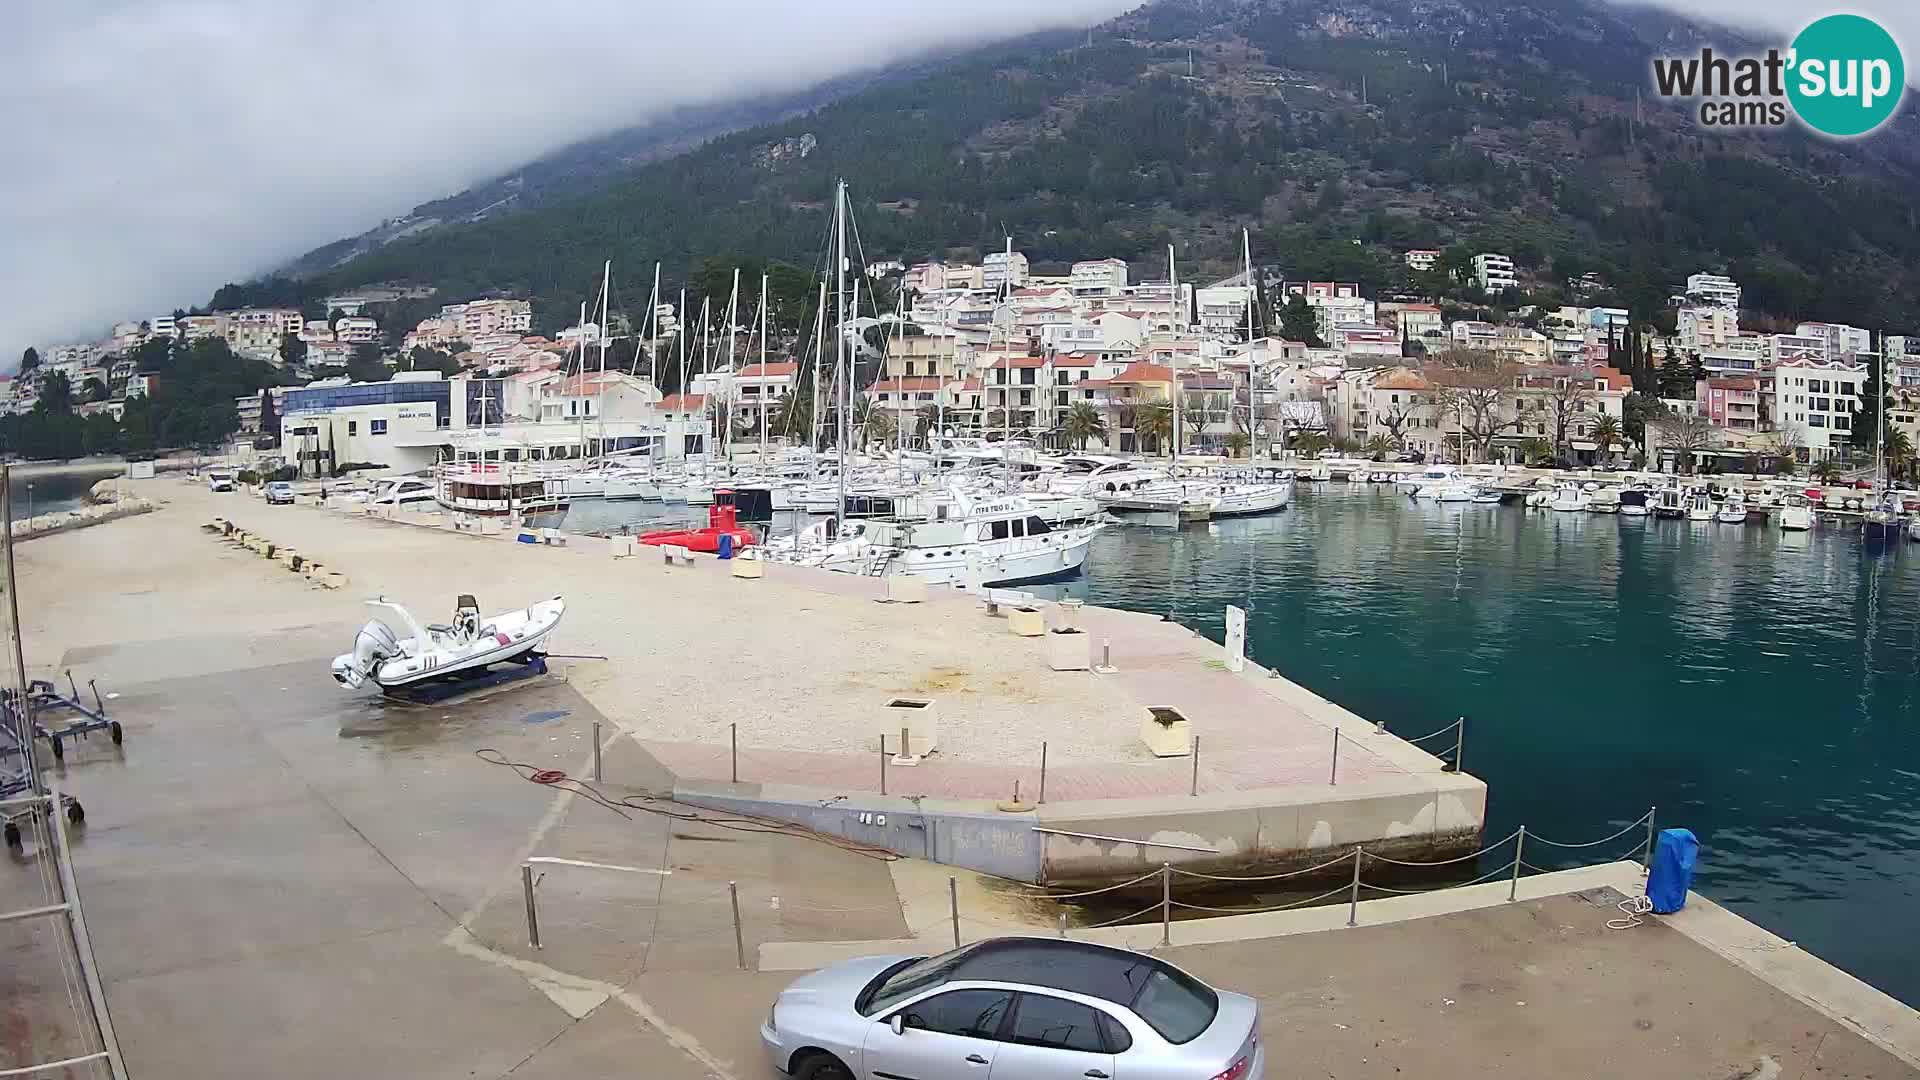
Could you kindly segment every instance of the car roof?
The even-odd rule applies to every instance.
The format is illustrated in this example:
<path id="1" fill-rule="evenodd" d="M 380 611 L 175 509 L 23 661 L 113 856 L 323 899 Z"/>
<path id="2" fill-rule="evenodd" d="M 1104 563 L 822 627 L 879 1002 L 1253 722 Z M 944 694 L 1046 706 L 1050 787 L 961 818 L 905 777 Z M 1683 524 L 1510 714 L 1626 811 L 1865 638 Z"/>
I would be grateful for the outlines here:
<path id="1" fill-rule="evenodd" d="M 1148 976 L 1157 971 L 1171 976 L 1183 984 L 1198 984 L 1198 980 L 1159 960 L 1134 952 L 1083 942 L 1053 938 L 1014 938 L 992 939 L 975 945 L 949 976 L 950 981 L 967 980 L 1023 984 L 1081 994 L 1128 1006 L 1138 995 Z"/>

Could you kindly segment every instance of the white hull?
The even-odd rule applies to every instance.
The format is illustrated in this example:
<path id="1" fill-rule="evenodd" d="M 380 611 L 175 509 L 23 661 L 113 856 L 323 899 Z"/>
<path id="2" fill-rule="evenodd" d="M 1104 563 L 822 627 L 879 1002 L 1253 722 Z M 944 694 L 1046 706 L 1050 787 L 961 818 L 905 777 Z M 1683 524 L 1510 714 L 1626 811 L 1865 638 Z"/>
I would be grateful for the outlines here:
<path id="1" fill-rule="evenodd" d="M 1779 520 L 1779 527 L 1785 531 L 1808 531 L 1813 527 L 1813 516 L 1810 509 L 1803 506 L 1790 506 L 1782 509 Z"/>
<path id="2" fill-rule="evenodd" d="M 1289 480 L 1273 484 L 1238 485 L 1224 488 L 1194 487 L 1188 490 L 1189 497 L 1209 500 L 1211 517 L 1248 516 L 1276 512 L 1285 508 L 1291 500 L 1293 482 Z"/>
<path id="3" fill-rule="evenodd" d="M 1084 566 L 1096 527 L 1050 533 L 1040 537 L 1001 541 L 987 541 L 947 548 L 902 551 L 893 555 L 881 568 L 881 574 L 901 573 L 935 584 L 968 584 L 976 571 L 983 586 L 1000 586 L 1022 584 L 1076 576 Z"/>
<path id="4" fill-rule="evenodd" d="M 354 651 L 334 659 L 331 672 L 342 686 L 355 689 L 370 680 L 386 691 L 479 670 L 518 658 L 542 646 L 564 616 L 565 602 L 558 596 L 532 604 L 528 608 L 481 619 L 473 608 L 471 620 L 463 625 L 458 615 L 451 626 L 422 627 L 403 607 L 380 598 L 369 605 L 387 615 L 366 625 L 357 637 Z M 398 636 L 392 623 L 408 635 Z"/>

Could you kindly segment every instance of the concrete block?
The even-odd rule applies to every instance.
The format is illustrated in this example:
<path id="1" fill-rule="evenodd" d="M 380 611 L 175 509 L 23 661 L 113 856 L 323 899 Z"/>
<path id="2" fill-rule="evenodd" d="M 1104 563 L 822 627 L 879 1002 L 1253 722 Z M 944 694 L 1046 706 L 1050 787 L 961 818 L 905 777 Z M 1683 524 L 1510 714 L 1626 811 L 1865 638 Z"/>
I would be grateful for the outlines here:
<path id="1" fill-rule="evenodd" d="M 757 558 L 737 557 L 729 561 L 731 577 L 745 579 L 759 579 L 764 577 L 765 571 L 765 562 Z"/>
<path id="2" fill-rule="evenodd" d="M 631 536 L 617 535 L 608 537 L 608 552 L 613 557 L 626 557 L 635 554 L 635 539 Z"/>
<path id="3" fill-rule="evenodd" d="M 1009 631 L 1016 636 L 1029 637 L 1039 637 L 1046 633 L 1045 619 L 1043 613 L 1037 608 L 1023 607 L 1009 608 L 1007 615 Z"/>
<path id="4" fill-rule="evenodd" d="M 919 759 L 936 750 L 939 742 L 938 705 L 933 698 L 908 696 L 890 696 L 877 707 L 874 734 L 886 739 L 886 745 L 894 751 L 896 764 L 917 764 Z"/>
<path id="5" fill-rule="evenodd" d="M 927 595 L 927 587 L 924 580 L 907 574 L 896 573 L 886 577 L 886 601 L 892 603 L 905 603 L 912 604 L 925 602 Z"/>
<path id="6" fill-rule="evenodd" d="M 1139 732 L 1141 740 L 1156 757 L 1181 757 L 1192 753 L 1192 723 L 1176 710 L 1169 707 L 1154 706 L 1147 708 L 1140 722 Z"/>
<path id="7" fill-rule="evenodd" d="M 1091 636 L 1078 630 L 1055 630 L 1046 635 L 1048 664 L 1052 671 L 1078 671 L 1089 670 L 1091 663 Z"/>

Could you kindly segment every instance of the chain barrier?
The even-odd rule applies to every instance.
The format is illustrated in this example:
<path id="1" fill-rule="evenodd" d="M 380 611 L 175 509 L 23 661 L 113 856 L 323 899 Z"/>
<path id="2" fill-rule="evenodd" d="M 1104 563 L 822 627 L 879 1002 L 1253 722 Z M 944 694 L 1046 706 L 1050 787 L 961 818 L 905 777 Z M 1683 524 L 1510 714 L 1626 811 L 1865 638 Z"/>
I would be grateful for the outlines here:
<path id="1" fill-rule="evenodd" d="M 1399 860 L 1369 852 L 1361 852 L 1366 858 L 1399 866 L 1414 867 L 1434 867 L 1450 865 L 1476 859 L 1505 845 L 1519 835 L 1519 829 L 1505 837 L 1470 854 L 1446 860 L 1412 862 Z"/>
<path id="2" fill-rule="evenodd" d="M 1529 832 L 1529 839 L 1553 847 L 1567 849 L 1579 849 L 1599 846 L 1610 842 L 1646 826 L 1652 818 L 1653 812 L 1651 810 L 1617 832 L 1600 840 L 1584 843 L 1562 843 L 1549 840 Z"/>
<path id="3" fill-rule="evenodd" d="M 1398 895 L 1413 895 L 1469 886 L 1486 882 L 1497 876 L 1510 874 L 1516 864 L 1510 859 L 1507 863 L 1485 874 L 1465 882 L 1449 883 L 1436 889 L 1423 889 L 1403 890 L 1361 881 L 1361 888 Z"/>
<path id="4" fill-rule="evenodd" d="M 1217 875 L 1185 870 L 1176 867 L 1170 869 L 1174 875 L 1206 880 L 1234 882 L 1256 882 L 1281 880 L 1317 872 L 1346 862 L 1355 857 L 1351 851 L 1336 858 L 1317 865 L 1293 871 L 1270 875 L 1243 876 Z"/>
<path id="5" fill-rule="evenodd" d="M 1311 905 L 1336 896 L 1350 893 L 1350 885 L 1343 885 L 1320 895 L 1284 904 L 1259 909 L 1233 908 L 1220 908 L 1186 903 L 1178 901 L 1169 901 L 1172 907 L 1220 914 L 1235 915 L 1258 914 L 1292 909 Z"/>
<path id="6" fill-rule="evenodd" d="M 1135 885 L 1141 882 L 1160 877 L 1163 871 L 1155 870 L 1134 879 L 1109 886 L 1075 893 L 1060 894 L 1042 893 L 1034 898 L 1038 899 L 1061 900 L 1073 899 L 1102 894 Z"/>
<path id="7" fill-rule="evenodd" d="M 1423 736 L 1415 738 L 1409 738 L 1401 736 L 1396 736 L 1400 741 L 1412 744 L 1417 744 L 1452 732 L 1462 724 L 1464 720 L 1457 720 L 1440 729 Z"/>
<path id="8" fill-rule="evenodd" d="M 1078 927 L 1075 929 L 1095 929 L 1108 927 L 1136 919 L 1144 915 L 1161 911 L 1162 905 L 1158 902 L 1137 912 L 1115 919 L 1082 927 Z"/>

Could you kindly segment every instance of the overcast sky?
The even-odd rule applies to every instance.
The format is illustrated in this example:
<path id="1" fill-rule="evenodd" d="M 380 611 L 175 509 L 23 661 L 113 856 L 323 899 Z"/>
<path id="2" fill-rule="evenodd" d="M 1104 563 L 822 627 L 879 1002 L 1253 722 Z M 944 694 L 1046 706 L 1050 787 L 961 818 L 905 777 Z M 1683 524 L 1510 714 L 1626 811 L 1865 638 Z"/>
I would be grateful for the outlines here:
<path id="1" fill-rule="evenodd" d="M 220 283 L 246 277 L 583 137 L 638 123 L 672 106 L 802 86 L 936 48 L 1055 26 L 1091 24 L 1137 5 L 1137 0 L 704 0 L 669 5 L 650 0 L 13 0 L 0 6 L 0 124 L 10 152 L 0 174 L 0 365 L 13 368 L 23 347 L 99 334 L 116 318 L 134 319 L 204 301 Z M 1804 17 L 1804 5 L 1786 0 L 1692 0 L 1696 12 L 1790 32 Z M 1904 41 L 1920 41 L 1920 15 L 1904 0 L 1888 18 Z M 1897 4 L 1876 0 L 1857 9 L 1877 15 Z"/>

